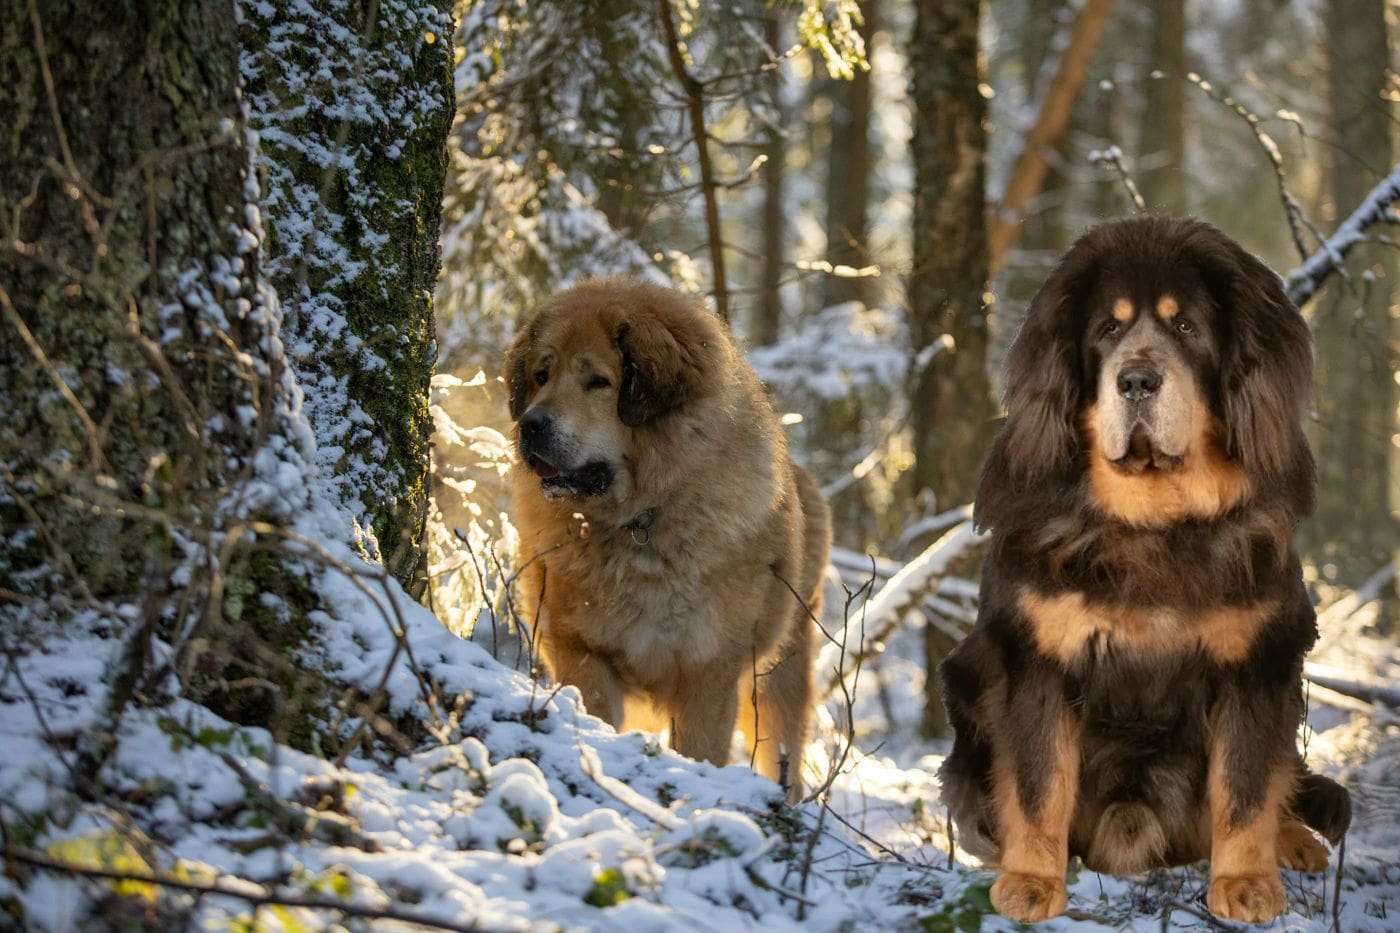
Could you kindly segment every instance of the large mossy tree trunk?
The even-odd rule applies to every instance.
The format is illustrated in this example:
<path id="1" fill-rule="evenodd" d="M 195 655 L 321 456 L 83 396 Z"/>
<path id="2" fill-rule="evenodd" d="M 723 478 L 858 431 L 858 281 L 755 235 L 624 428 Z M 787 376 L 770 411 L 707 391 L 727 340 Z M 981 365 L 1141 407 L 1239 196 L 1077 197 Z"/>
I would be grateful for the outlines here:
<path id="1" fill-rule="evenodd" d="M 913 129 L 911 148 L 915 171 L 912 267 L 908 282 L 910 329 L 916 356 L 912 374 L 912 420 L 917 487 L 933 491 L 940 510 L 971 501 L 981 463 L 992 434 L 994 407 L 987 369 L 988 315 L 984 297 L 988 264 L 987 233 L 985 221 L 986 102 L 983 97 L 978 37 L 981 0 L 918 0 L 909 57 L 912 80 Z M 923 728 L 926 734 L 943 734 L 948 726 L 933 671 L 952 646 L 936 625 L 926 626 L 927 689 Z"/>
<path id="2" fill-rule="evenodd" d="M 1318 511 L 1301 529 L 1306 552 L 1325 581 L 1354 587 L 1391 560 L 1400 538 L 1390 499 L 1392 439 L 1396 432 L 1395 343 L 1397 336 L 1392 310 L 1396 297 L 1396 267 L 1390 246 L 1360 244 L 1350 253 L 1347 264 L 1351 285 L 1338 282 L 1318 299 L 1312 314 L 1317 356 L 1319 418 L 1312 431 L 1319 467 Z M 1332 150 L 1331 192 L 1339 221 L 1356 208 L 1392 162 L 1393 107 L 1386 98 L 1389 58 L 1384 0 L 1329 0 L 1324 18 L 1330 61 L 1329 89 Z"/>
<path id="3" fill-rule="evenodd" d="M 247 85 L 251 124 L 260 136 L 259 168 L 267 180 L 268 276 L 282 298 L 293 367 L 307 394 L 305 410 L 317 439 L 319 465 L 343 503 L 355 509 L 361 526 L 374 533 L 363 540 L 414 597 L 421 597 L 426 583 L 425 528 L 428 499 L 427 455 L 431 429 L 426 398 L 435 363 L 433 296 L 439 269 L 440 216 L 446 165 L 446 141 L 453 113 L 451 0 L 274 0 L 244 8 L 242 72 Z"/>
<path id="4" fill-rule="evenodd" d="M 243 545 L 254 526 L 280 527 L 306 506 L 312 444 L 296 412 L 296 394 L 279 337 L 280 308 L 261 271 L 262 236 L 251 148 L 239 87 L 235 8 L 226 0 L 155 4 L 118 0 L 4 1 L 0 60 L 0 111 L 8 115 L 0 147 L 0 380 L 0 607 L 37 627 L 82 612 L 110 613 L 129 648 L 129 669 L 110 673 L 120 696 L 152 688 L 142 677 L 161 675 L 149 658 L 158 641 L 170 645 L 187 693 L 233 719 L 268 724 L 298 701 L 308 680 L 288 657 L 306 633 L 306 612 L 314 603 L 304 572 L 272 551 Z"/>
<path id="5" fill-rule="evenodd" d="M 0 625 L 6 652 L 28 650 L 72 617 L 103 618 L 103 631 L 127 645 L 123 669 L 106 672 L 114 717 L 129 699 L 163 695 L 173 672 L 183 695 L 238 723 L 264 726 L 299 748 L 333 749 L 336 702 L 368 695 L 372 686 L 342 682 L 317 653 L 324 621 L 335 617 L 314 584 L 330 559 L 310 537 L 352 534 L 324 494 L 326 466 L 340 466 L 342 500 L 371 502 L 383 527 L 421 528 L 427 383 L 432 369 L 431 287 L 437 272 L 437 214 L 443 175 L 442 140 L 450 114 L 450 17 L 438 7 L 379 4 L 331 8 L 355 29 L 318 21 L 312 42 L 286 17 L 263 24 L 281 46 L 259 46 L 255 10 L 224 0 L 172 3 L 0 0 L 9 27 L 0 34 L 0 257 L 0 423 Z M 341 118 L 319 170 L 291 164 L 294 146 L 315 147 L 322 106 Z M 338 110 L 311 93 L 359 71 L 359 91 L 343 90 Z M 381 34 L 378 53 L 362 56 L 352 37 Z M 272 278 L 295 295 L 286 320 Z M 285 112 L 270 107 L 269 81 L 282 90 Z M 410 558 L 395 568 L 411 583 L 419 572 Z M 338 450 L 335 428 L 358 429 Z M 316 200 L 298 179 L 317 175 Z"/>

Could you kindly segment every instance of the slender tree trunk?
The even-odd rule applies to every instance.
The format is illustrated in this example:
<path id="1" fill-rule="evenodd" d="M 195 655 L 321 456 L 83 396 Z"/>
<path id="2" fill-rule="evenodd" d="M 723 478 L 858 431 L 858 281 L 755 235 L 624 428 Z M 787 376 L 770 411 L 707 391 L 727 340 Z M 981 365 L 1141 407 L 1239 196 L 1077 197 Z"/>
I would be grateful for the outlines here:
<path id="1" fill-rule="evenodd" d="M 1150 72 L 1145 95 L 1146 101 L 1140 140 L 1140 161 L 1149 167 L 1139 171 L 1136 180 L 1149 210 L 1183 214 L 1188 210 L 1185 187 L 1185 139 L 1186 85 L 1184 79 L 1187 70 L 1185 58 L 1185 0 L 1150 0 L 1153 42 Z"/>
<path id="2" fill-rule="evenodd" d="M 1061 167 L 1076 164 L 1069 152 L 1067 132 L 1059 147 L 1059 166 L 1049 165 L 1034 211 L 1028 213 L 1020 242 L 1023 251 L 1016 263 L 1004 267 L 996 284 L 997 305 L 992 314 L 994 343 L 991 352 L 994 374 L 999 367 L 994 364 L 1003 359 L 1026 308 L 1066 245 L 1064 193 L 1069 181 Z M 1019 46 L 1025 99 L 1031 101 L 1042 99 L 1054 61 L 1052 55 L 1057 32 L 1065 28 L 1061 19 L 1067 0 L 1029 0 L 1025 19 L 1020 24 Z M 1073 119 L 1081 114 L 1083 108 L 1075 106 Z"/>
<path id="3" fill-rule="evenodd" d="M 1320 479 L 1318 512 L 1303 528 L 1305 544 L 1323 579 L 1353 586 L 1390 560 L 1400 538 L 1390 504 L 1391 438 L 1396 434 L 1395 341 L 1397 336 L 1392 311 L 1396 268 L 1388 248 L 1362 244 L 1354 249 L 1346 262 L 1354 287 L 1337 286 L 1319 298 L 1313 315 L 1318 364 L 1318 420 L 1314 432 Z M 1388 170 L 1393 156 L 1390 138 L 1393 116 L 1385 96 L 1389 59 L 1384 0 L 1330 0 L 1325 19 L 1331 63 L 1329 87 L 1333 142 L 1332 192 L 1338 218 L 1345 216 L 1361 202 L 1379 174 Z"/>
<path id="4" fill-rule="evenodd" d="M 786 142 L 784 134 L 786 115 L 782 98 L 782 70 L 775 69 L 769 74 L 770 90 L 774 112 L 774 125 L 768 128 L 765 149 L 767 161 L 763 169 L 763 188 L 760 224 L 761 228 L 760 283 L 759 300 L 750 319 L 749 337 L 752 347 L 774 344 L 778 339 L 782 314 L 781 285 L 785 259 L 786 222 L 784 196 L 784 178 L 786 167 Z M 777 9 L 769 8 L 764 19 L 765 43 L 776 53 L 781 50 L 781 18 Z"/>
<path id="5" fill-rule="evenodd" d="M 1084 0 L 1071 31 L 1070 41 L 1060 57 L 1055 74 L 1046 90 L 1035 122 L 1028 132 L 1013 166 L 989 227 L 989 267 L 993 274 L 999 269 L 1020 235 L 1025 215 L 1033 199 L 1040 190 L 1048 168 L 1047 154 L 1057 146 L 1067 126 L 1085 74 L 1111 11 L 1113 0 Z"/>
<path id="6" fill-rule="evenodd" d="M 910 328 L 917 360 L 913 371 L 912 414 L 916 485 L 933 492 L 941 509 L 970 501 L 991 431 L 994 408 L 987 370 L 988 322 L 984 299 L 988 262 L 985 217 L 986 102 L 981 93 L 982 76 L 979 57 L 980 0 L 918 0 L 909 58 L 912 77 L 913 132 L 910 146 L 915 170 L 912 268 L 908 283 Z M 926 653 L 929 677 L 923 727 L 927 734 L 942 734 L 947 726 L 934 671 L 951 646 L 936 626 L 927 626 Z"/>
<path id="7" fill-rule="evenodd" d="M 831 82 L 832 113 L 827 179 L 827 259 L 832 265 L 865 266 L 870 262 L 868 217 L 872 162 L 870 127 L 872 96 L 871 69 L 857 70 L 850 80 Z M 869 301 L 869 278 L 829 276 L 824 280 L 822 303 L 827 306 L 850 300 Z M 864 21 L 860 29 L 868 50 L 877 25 L 877 0 L 862 0 L 860 8 Z"/>
<path id="8" fill-rule="evenodd" d="M 696 152 L 699 185 L 703 199 L 707 241 L 711 264 L 712 280 L 717 313 L 727 325 L 730 320 L 730 308 L 726 272 L 725 249 L 718 205 L 718 180 L 712 164 L 709 133 L 705 113 L 705 86 L 690 72 L 685 60 L 682 43 L 677 32 L 670 0 L 657 0 L 668 58 L 675 78 L 685 96 L 689 127 Z"/>

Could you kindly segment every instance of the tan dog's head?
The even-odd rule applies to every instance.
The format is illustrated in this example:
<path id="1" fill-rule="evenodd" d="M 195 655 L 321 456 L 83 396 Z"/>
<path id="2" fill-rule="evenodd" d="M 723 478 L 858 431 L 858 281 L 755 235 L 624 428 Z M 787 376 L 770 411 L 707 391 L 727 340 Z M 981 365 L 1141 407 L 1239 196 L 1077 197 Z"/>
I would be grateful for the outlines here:
<path id="1" fill-rule="evenodd" d="M 586 281 L 554 296 L 522 326 L 505 359 L 505 377 L 510 389 L 510 413 L 518 425 L 517 446 L 521 461 L 538 476 L 543 493 L 551 498 L 600 496 L 611 491 L 623 497 L 640 432 L 663 429 L 670 417 L 703 396 L 715 353 L 722 339 L 714 319 L 692 299 L 660 286 L 619 278 Z"/>

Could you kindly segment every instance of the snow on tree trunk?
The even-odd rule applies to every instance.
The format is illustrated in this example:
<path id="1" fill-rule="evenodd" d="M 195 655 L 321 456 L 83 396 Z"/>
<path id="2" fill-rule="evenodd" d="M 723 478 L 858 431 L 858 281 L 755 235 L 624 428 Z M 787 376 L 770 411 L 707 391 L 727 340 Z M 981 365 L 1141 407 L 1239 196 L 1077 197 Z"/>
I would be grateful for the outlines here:
<path id="1" fill-rule="evenodd" d="M 446 635 L 426 612 L 408 621 L 400 587 L 348 549 L 358 524 L 406 531 L 417 548 L 424 472 L 427 386 L 432 364 L 431 288 L 437 273 L 436 238 L 445 128 L 450 116 L 450 18 L 441 9 L 370 3 L 370 10 L 315 22 L 318 45 L 288 40 L 315 19 L 308 7 L 272 15 L 259 41 L 251 8 L 210 0 L 169 6 L 4 0 L 11 25 L 0 38 L 0 112 L 15 115 L 0 146 L 0 396 L 10 408 L 0 423 L 0 630 L 6 655 L 42 654 L 79 624 L 98 652 L 120 645 L 84 688 L 116 718 L 129 698 L 152 702 L 172 689 L 235 722 L 266 726 L 297 747 L 332 750 L 387 701 L 392 716 L 432 702 L 405 638 Z M 249 86 L 274 99 L 258 62 L 281 91 L 342 85 L 339 103 L 307 101 L 304 114 L 263 108 L 261 138 L 251 125 Z M 292 137 L 331 170 L 313 190 L 291 166 Z M 312 144 L 324 126 L 305 114 L 322 109 L 337 118 L 339 156 Z M 356 44 L 364 20 L 384 39 L 373 53 Z M 269 272 L 300 299 L 283 314 Z M 416 581 L 417 556 L 400 554 L 394 569 Z M 346 90 L 357 66 L 374 93 Z M 268 227 L 282 235 L 276 249 L 264 240 Z M 288 161 L 262 157 L 259 144 Z"/>
<path id="2" fill-rule="evenodd" d="M 435 363 L 433 297 L 439 266 L 439 238 L 447 137 L 453 114 L 450 1 L 442 0 L 275 0 L 246 7 L 241 65 L 249 96 L 250 122 L 261 138 L 259 168 L 267 183 L 268 275 L 283 300 L 292 364 L 307 393 L 305 410 L 318 440 L 318 467 L 330 478 L 340 501 L 356 510 L 370 557 L 378 548 L 386 565 L 411 594 L 421 596 L 425 580 L 424 527 L 427 513 L 428 389 Z"/>
<path id="3" fill-rule="evenodd" d="M 262 227 L 238 80 L 238 45 L 233 6 L 222 0 L 160 5 L 82 0 L 35 5 L 5 0 L 5 36 L 0 46 L 0 112 L 12 115 L 0 149 L 0 197 L 4 246 L 0 248 L 0 393 L 8 408 L 0 424 L 0 612 L 13 613 L 11 631 L 105 606 L 122 622 L 110 635 L 128 641 L 127 670 L 106 672 L 122 691 L 141 691 L 157 641 L 170 646 L 187 693 L 233 719 L 265 722 L 294 702 L 310 679 L 286 657 L 306 636 L 305 612 L 316 603 L 301 573 L 270 549 L 246 545 L 252 524 L 280 525 L 307 505 L 312 439 L 296 411 L 298 400 L 279 335 L 282 313 L 261 272 Z"/>

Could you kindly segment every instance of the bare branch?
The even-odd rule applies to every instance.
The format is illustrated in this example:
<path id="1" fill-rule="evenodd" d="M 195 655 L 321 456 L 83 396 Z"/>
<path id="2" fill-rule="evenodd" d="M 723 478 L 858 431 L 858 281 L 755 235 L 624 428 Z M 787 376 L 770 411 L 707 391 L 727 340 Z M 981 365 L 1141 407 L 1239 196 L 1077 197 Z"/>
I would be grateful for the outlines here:
<path id="1" fill-rule="evenodd" d="M 684 60 L 671 9 L 671 0 L 658 0 L 660 15 L 665 34 L 667 51 L 672 68 L 686 93 L 692 133 L 696 148 L 701 190 L 704 197 L 706 222 L 713 275 L 716 306 L 719 316 L 727 324 L 729 320 L 729 307 L 717 196 L 718 187 L 710 157 L 705 117 L 705 85 L 689 72 Z"/>
<path id="2" fill-rule="evenodd" d="M 1400 221 L 1391 207 L 1400 197 L 1400 165 L 1396 165 L 1387 177 L 1374 187 L 1366 198 L 1338 228 L 1332 236 L 1323 241 L 1321 247 L 1286 277 L 1288 298 L 1296 305 L 1300 307 L 1314 296 L 1328 277 L 1341 268 L 1346 255 L 1354 245 L 1366 239 L 1365 230 L 1374 224 L 1383 221 L 1395 223 Z"/>
<path id="3" fill-rule="evenodd" d="M 1027 207 L 1040 190 L 1048 169 L 1046 154 L 1058 144 L 1066 128 L 1087 68 L 1109 16 L 1113 0 L 1084 0 L 1073 24 L 1069 43 L 1060 57 L 1055 74 L 1041 103 L 1035 123 L 1027 134 L 1013 167 L 1000 201 L 988 218 L 988 276 L 994 276 L 1019 236 Z"/>

